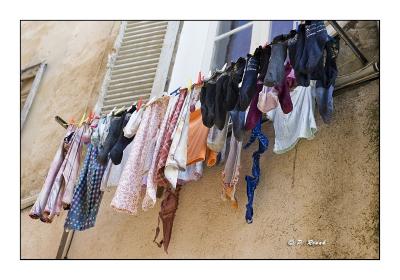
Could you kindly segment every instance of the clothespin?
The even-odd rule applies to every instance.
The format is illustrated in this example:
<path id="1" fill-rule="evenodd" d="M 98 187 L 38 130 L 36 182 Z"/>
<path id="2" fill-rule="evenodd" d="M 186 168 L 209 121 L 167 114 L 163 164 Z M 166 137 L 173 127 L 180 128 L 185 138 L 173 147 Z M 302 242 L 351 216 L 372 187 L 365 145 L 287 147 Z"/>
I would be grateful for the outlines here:
<path id="1" fill-rule="evenodd" d="M 88 117 L 87 122 L 88 123 L 90 123 L 94 120 L 95 116 L 95 115 L 93 111 L 91 111 Z"/>
<path id="2" fill-rule="evenodd" d="M 169 94 L 170 96 L 179 94 L 180 87 L 177 88 L 177 89 L 173 91 Z"/>
<path id="3" fill-rule="evenodd" d="M 220 71 L 222 72 L 225 71 L 226 67 L 227 67 L 227 63 L 226 62 Z"/>
<path id="4" fill-rule="evenodd" d="M 71 117 L 68 122 L 68 124 L 76 125 L 75 124 L 75 119 L 72 117 Z"/>
<path id="5" fill-rule="evenodd" d="M 137 104 L 136 108 L 137 106 L 136 110 L 139 110 L 141 108 L 143 100 L 142 102 L 142 98 L 141 97 L 137 103 Z"/>
<path id="6" fill-rule="evenodd" d="M 78 125 L 78 127 L 81 127 L 84 122 L 86 118 L 86 110 L 83 114 L 81 119 Z"/>
<path id="7" fill-rule="evenodd" d="M 187 88 L 189 94 L 191 92 L 192 84 L 192 80 L 189 80 Z"/>
<path id="8" fill-rule="evenodd" d="M 201 71 L 199 71 L 196 84 L 199 84 L 201 81 Z"/>

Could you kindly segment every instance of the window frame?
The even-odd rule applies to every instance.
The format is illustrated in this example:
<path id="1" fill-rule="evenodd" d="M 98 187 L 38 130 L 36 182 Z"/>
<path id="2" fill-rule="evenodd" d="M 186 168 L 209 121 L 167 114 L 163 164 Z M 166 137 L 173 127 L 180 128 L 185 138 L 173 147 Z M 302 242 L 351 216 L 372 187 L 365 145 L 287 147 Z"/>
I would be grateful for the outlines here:
<path id="1" fill-rule="evenodd" d="M 251 26 L 252 30 L 250 46 L 250 51 L 254 50 L 260 45 L 264 45 L 267 41 L 270 31 L 271 21 L 252 21 L 222 34 L 218 34 L 219 26 L 222 21 L 211 21 L 209 26 L 207 39 L 205 51 L 203 55 L 202 65 L 202 69 L 207 69 L 211 72 L 216 69 L 211 69 L 211 65 L 212 65 L 215 58 L 215 43 L 220 40 L 239 32 Z"/>
<path id="2" fill-rule="evenodd" d="M 21 117 L 20 128 L 22 130 L 27 119 L 29 112 L 34 100 L 40 85 L 40 83 L 43 77 L 43 75 L 47 67 L 47 63 L 46 62 L 42 62 L 29 67 L 27 67 L 21 70 L 21 82 L 22 80 L 22 73 L 35 67 L 39 67 L 36 73 L 27 97 L 23 106 L 21 109 L 20 116 Z"/>

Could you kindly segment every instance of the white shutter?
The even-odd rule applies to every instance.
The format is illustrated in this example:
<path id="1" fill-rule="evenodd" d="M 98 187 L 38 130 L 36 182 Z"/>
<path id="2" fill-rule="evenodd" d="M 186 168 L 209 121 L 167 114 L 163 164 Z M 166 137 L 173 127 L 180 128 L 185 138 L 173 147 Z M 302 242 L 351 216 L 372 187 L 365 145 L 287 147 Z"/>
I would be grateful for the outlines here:
<path id="1" fill-rule="evenodd" d="M 172 51 L 168 61 L 160 61 L 165 44 L 165 40 L 168 28 L 172 25 L 167 21 L 129 21 L 122 23 L 119 37 L 115 45 L 115 54 L 110 56 L 108 68 L 102 90 L 104 91 L 99 98 L 103 100 L 96 106 L 101 106 L 101 113 L 107 113 L 115 107 L 128 106 L 141 98 L 143 101 L 147 101 L 151 95 L 156 75 L 160 63 L 171 63 Z M 174 44 L 176 39 L 177 29 L 175 33 Z"/>

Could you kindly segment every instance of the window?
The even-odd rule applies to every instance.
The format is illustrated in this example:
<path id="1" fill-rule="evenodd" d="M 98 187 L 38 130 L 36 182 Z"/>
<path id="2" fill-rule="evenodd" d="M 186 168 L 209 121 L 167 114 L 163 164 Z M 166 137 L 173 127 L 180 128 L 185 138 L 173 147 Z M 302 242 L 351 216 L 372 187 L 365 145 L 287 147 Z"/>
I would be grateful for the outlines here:
<path id="1" fill-rule="evenodd" d="M 224 64 L 232 61 L 236 61 L 238 57 L 245 57 L 248 53 L 252 53 L 258 46 L 263 45 L 269 40 L 269 36 L 271 29 L 271 25 L 272 21 L 220 21 L 216 22 L 211 22 L 210 25 L 207 46 L 204 56 L 203 55 L 202 69 L 207 69 L 211 71 L 223 67 Z"/>
<path id="2" fill-rule="evenodd" d="M 146 101 L 152 96 L 163 92 L 167 82 L 167 78 L 178 32 L 179 26 L 179 21 L 122 21 L 119 34 L 114 45 L 114 52 L 110 55 L 105 76 L 97 104 L 95 108 L 95 113 L 107 113 L 116 107 L 129 106 L 140 99 Z"/>
<path id="3" fill-rule="evenodd" d="M 286 34 L 290 32 L 292 30 L 297 28 L 298 22 L 296 21 L 272 21 L 270 33 L 269 31 L 269 41 L 272 41 L 274 37 L 275 37 L 282 34 Z"/>
<path id="4" fill-rule="evenodd" d="M 222 68 L 225 63 L 230 63 L 231 61 L 235 61 L 240 57 L 245 57 L 250 51 L 251 38 L 252 32 L 253 22 L 247 21 L 221 21 L 219 24 L 216 38 L 214 40 L 214 52 L 213 61 L 211 65 L 211 69 L 218 69 Z"/>
<path id="5" fill-rule="evenodd" d="M 28 115 L 29 111 L 34 99 L 44 72 L 46 68 L 46 63 L 40 63 L 26 68 L 21 70 L 20 83 L 20 99 L 21 121 L 21 130 Z"/>

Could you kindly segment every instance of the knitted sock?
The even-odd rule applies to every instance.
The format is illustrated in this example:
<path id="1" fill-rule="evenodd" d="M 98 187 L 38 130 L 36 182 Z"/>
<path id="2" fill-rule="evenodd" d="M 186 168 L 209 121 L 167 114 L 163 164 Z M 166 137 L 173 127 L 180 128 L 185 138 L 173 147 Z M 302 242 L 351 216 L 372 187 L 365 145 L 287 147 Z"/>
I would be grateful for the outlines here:
<path id="1" fill-rule="evenodd" d="M 296 36 L 291 39 L 288 40 L 289 56 L 291 65 L 295 70 L 296 78 L 298 74 L 299 73 L 304 73 L 305 71 L 306 66 L 301 59 L 303 54 L 305 42 L 305 31 L 306 27 L 305 24 L 300 24 L 298 28 L 298 30 Z"/>
<path id="2" fill-rule="evenodd" d="M 119 165 L 121 162 L 123 156 L 123 152 L 126 147 L 131 143 L 134 138 L 135 137 L 128 138 L 126 137 L 122 134 L 115 145 L 113 147 L 110 152 L 110 158 L 114 165 Z"/>
<path id="3" fill-rule="evenodd" d="M 259 80 L 263 81 L 267 72 L 270 58 L 271 54 L 271 47 L 272 46 L 268 45 L 264 48 L 263 47 L 260 57 L 260 72 L 258 78 Z"/>
<path id="4" fill-rule="evenodd" d="M 272 45 L 271 56 L 269 63 L 268 69 L 264 80 L 264 85 L 272 87 L 273 86 L 278 85 L 283 81 L 285 72 L 284 68 L 284 64 L 287 54 L 287 43 L 283 42 L 277 42 Z"/>
<path id="5" fill-rule="evenodd" d="M 204 119 L 203 117 L 203 123 L 206 127 L 210 128 L 214 125 L 215 119 L 215 107 L 216 85 L 215 81 L 209 81 L 206 90 L 207 91 L 206 96 L 205 105 L 207 109 L 206 110 L 206 115 Z"/>
<path id="6" fill-rule="evenodd" d="M 329 124 L 331 120 L 333 112 L 333 92 L 334 88 L 332 84 L 329 88 L 320 87 L 316 88 L 316 100 L 319 112 L 322 118 L 325 123 Z"/>
<path id="7" fill-rule="evenodd" d="M 263 87 L 263 85 L 262 81 L 257 81 L 256 90 L 255 88 L 256 93 L 253 97 L 250 106 L 246 119 L 245 128 L 247 130 L 251 130 L 255 127 L 262 116 L 262 112 L 259 110 L 257 106 L 259 98 L 259 94 L 261 91 Z"/>
<path id="8" fill-rule="evenodd" d="M 245 131 L 244 127 L 245 123 L 245 118 L 246 112 L 244 111 L 239 111 L 238 107 L 234 107 L 236 108 L 230 112 L 230 114 L 232 122 L 232 129 L 234 136 L 238 142 L 243 140 L 244 133 Z"/>
<path id="9" fill-rule="evenodd" d="M 252 98 L 255 94 L 255 90 L 256 84 L 260 63 L 261 47 L 256 49 L 256 50 L 253 56 L 249 55 L 243 79 L 242 85 L 240 89 L 239 100 L 238 107 L 240 111 L 245 111 L 251 102 Z"/>
<path id="10" fill-rule="evenodd" d="M 237 104 L 239 95 L 239 84 L 242 80 L 243 75 L 246 64 L 246 60 L 244 58 L 240 57 L 234 65 L 230 73 L 227 87 L 227 91 L 225 99 L 225 102 L 226 110 L 229 111 L 233 110 Z"/>
<path id="11" fill-rule="evenodd" d="M 311 21 L 311 25 L 306 25 L 305 30 L 306 37 L 305 38 L 304 48 L 301 60 L 302 67 L 306 66 L 304 67 L 306 68 L 301 70 L 306 73 L 311 73 L 320 61 L 325 45 L 329 38 L 328 37 L 327 31 L 323 21 Z"/>
<path id="12" fill-rule="evenodd" d="M 215 107 L 215 125 L 220 131 L 224 128 L 227 112 L 225 104 L 225 98 L 227 91 L 227 82 L 229 78 L 228 74 L 224 72 L 218 79 L 216 83 Z"/>
<path id="13" fill-rule="evenodd" d="M 297 49 L 296 50 L 298 36 L 297 32 L 295 30 L 291 30 L 289 34 L 288 45 L 288 50 L 289 60 L 293 68 L 295 68 L 296 61 L 296 57 Z"/>
<path id="14" fill-rule="evenodd" d="M 287 63 L 285 67 L 285 77 L 283 81 L 280 85 L 275 87 L 276 90 L 278 90 L 278 98 L 282 111 L 286 114 L 290 113 L 293 109 L 293 105 L 291 99 L 290 93 L 290 89 L 294 86 L 295 80 L 293 76 L 291 75 L 292 69 L 290 63 Z"/>
<path id="15" fill-rule="evenodd" d="M 336 59 L 339 48 L 338 42 L 331 38 L 330 39 L 325 46 L 326 52 L 326 58 L 324 70 L 322 79 L 317 81 L 316 86 L 316 99 L 319 112 L 324 122 L 328 124 L 331 120 L 333 112 L 333 92 L 336 78 L 338 72 L 336 64 Z"/>
<path id="16" fill-rule="evenodd" d="M 99 150 L 97 158 L 99 163 L 103 165 L 106 165 L 108 160 L 109 153 L 113 147 L 116 142 L 117 142 L 121 132 L 124 123 L 126 112 L 124 112 L 121 116 L 117 116 L 112 119 L 110 125 L 109 132 L 106 138 L 102 147 L 99 147 Z"/>

